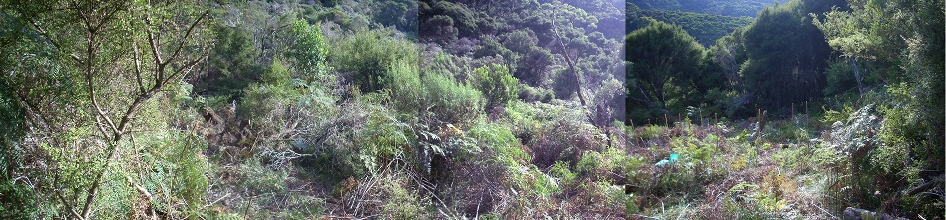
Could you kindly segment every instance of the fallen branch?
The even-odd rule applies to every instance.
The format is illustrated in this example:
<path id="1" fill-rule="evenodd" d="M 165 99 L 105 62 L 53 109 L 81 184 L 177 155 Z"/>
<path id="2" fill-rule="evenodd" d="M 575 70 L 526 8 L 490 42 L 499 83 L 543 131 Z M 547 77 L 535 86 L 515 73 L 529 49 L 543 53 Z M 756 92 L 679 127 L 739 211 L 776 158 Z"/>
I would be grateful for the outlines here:
<path id="1" fill-rule="evenodd" d="M 937 180 L 933 180 L 935 181 L 930 181 L 920 185 L 920 186 L 914 188 L 909 190 L 907 193 L 908 196 L 916 195 L 917 194 L 923 192 L 932 187 L 935 183 L 940 182 Z"/>

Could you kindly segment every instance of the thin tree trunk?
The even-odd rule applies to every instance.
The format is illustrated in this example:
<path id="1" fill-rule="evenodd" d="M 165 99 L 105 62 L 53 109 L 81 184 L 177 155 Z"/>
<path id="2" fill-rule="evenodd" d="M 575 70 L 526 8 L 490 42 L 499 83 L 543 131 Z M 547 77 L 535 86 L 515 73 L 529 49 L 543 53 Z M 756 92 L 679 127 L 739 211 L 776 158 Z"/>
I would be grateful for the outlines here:
<path id="1" fill-rule="evenodd" d="M 854 56 L 851 56 L 850 59 L 853 66 L 854 71 L 856 80 L 857 81 L 859 94 L 863 94 L 864 93 L 864 89 L 862 85 L 862 78 L 860 75 L 859 70 L 856 63 Z"/>

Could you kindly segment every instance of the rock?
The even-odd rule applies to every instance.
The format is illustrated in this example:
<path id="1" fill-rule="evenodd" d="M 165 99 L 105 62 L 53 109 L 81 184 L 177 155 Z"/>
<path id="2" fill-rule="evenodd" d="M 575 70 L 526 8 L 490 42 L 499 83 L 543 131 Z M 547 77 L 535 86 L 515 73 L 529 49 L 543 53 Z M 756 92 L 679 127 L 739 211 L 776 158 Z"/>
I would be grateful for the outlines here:
<path id="1" fill-rule="evenodd" d="M 901 218 L 892 216 L 885 214 L 878 213 L 862 209 L 855 208 L 851 207 L 847 207 L 843 212 L 843 219 L 850 220 L 876 219 L 887 220 L 896 220 L 907 219 L 905 218 Z"/>

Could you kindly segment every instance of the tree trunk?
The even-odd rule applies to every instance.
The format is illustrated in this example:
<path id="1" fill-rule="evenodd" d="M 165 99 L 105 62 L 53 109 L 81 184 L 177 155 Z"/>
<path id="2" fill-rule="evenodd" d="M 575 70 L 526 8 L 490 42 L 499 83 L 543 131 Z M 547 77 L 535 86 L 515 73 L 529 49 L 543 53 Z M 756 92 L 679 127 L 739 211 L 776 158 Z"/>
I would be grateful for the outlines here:
<path id="1" fill-rule="evenodd" d="M 859 94 L 863 94 L 864 93 L 864 89 L 862 85 L 862 78 L 860 75 L 859 70 L 857 66 L 855 58 L 852 55 L 850 58 L 851 62 L 852 62 L 856 80 L 857 81 Z"/>

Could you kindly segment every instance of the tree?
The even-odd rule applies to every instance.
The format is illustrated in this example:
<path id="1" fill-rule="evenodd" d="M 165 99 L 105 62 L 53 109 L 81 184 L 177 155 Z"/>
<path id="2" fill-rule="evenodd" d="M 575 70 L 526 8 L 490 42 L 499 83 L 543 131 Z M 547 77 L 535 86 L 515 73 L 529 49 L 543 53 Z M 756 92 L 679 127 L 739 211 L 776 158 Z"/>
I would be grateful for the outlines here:
<path id="1" fill-rule="evenodd" d="M 34 37 L 19 39 L 33 49 L 14 51 L 15 56 L 22 56 L 38 50 L 46 54 L 39 58 L 48 62 L 28 63 L 20 68 L 5 69 L 6 73 L 2 80 L 22 103 L 26 103 L 29 123 L 39 130 L 29 135 L 49 138 L 44 145 L 50 153 L 76 150 L 75 157 L 55 157 L 59 161 L 49 161 L 54 171 L 49 191 L 42 195 L 62 209 L 61 213 L 79 219 L 93 218 L 93 206 L 100 197 L 100 189 L 115 177 L 105 177 L 113 165 L 120 162 L 116 155 L 135 151 L 121 148 L 132 144 L 127 141 L 128 136 L 134 135 L 133 130 L 146 123 L 138 119 L 138 114 L 169 88 L 177 87 L 187 75 L 194 71 L 205 55 L 205 30 L 203 24 L 209 12 L 189 3 L 167 2 L 146 3 L 119 1 L 94 1 L 46 2 L 24 5 L 5 1 L 0 7 L 15 20 L 22 23 L 23 33 Z M 92 139 L 78 148 L 57 133 L 70 131 L 82 139 Z M 35 88 L 61 88 L 59 97 L 35 93 Z M 138 178 L 127 177 L 131 184 L 137 185 Z M 58 106 L 49 111 L 47 106 Z M 78 132 L 85 129 L 95 132 Z M 47 177 L 34 176 L 35 180 Z"/>
<path id="2" fill-rule="evenodd" d="M 807 21 L 807 12 L 813 12 L 820 13 L 826 10 L 824 5 L 842 5 L 842 1 L 806 1 L 796 0 L 778 6 L 767 8 L 760 12 L 757 20 L 743 32 L 747 58 L 740 72 L 750 90 L 756 96 L 756 106 L 762 108 L 774 108 L 787 109 L 793 103 L 799 103 L 821 97 L 821 91 L 824 87 L 826 78 L 823 73 L 832 51 L 824 40 L 824 35 L 813 25 Z"/>
<path id="3" fill-rule="evenodd" d="M 389 71 L 389 67 L 398 60 L 406 60 L 410 62 L 418 62 L 418 52 L 412 43 L 403 39 L 396 39 L 384 30 L 370 30 L 357 33 L 352 36 L 346 37 L 332 44 L 333 47 L 329 59 L 339 71 L 345 74 L 347 78 L 363 92 L 367 93 L 387 88 L 391 78 Z"/>
<path id="4" fill-rule="evenodd" d="M 666 113 L 668 104 L 679 99 L 679 92 L 689 90 L 687 79 L 697 76 L 703 55 L 703 48 L 697 42 L 678 26 L 652 20 L 647 27 L 633 32 L 626 36 L 626 60 L 632 64 L 627 69 L 627 78 L 632 86 L 628 88 L 628 96 L 638 104 L 628 103 L 628 110 L 635 108 L 641 108 L 640 103 L 647 108 L 658 109 Z"/>
<path id="5" fill-rule="evenodd" d="M 394 26 L 399 30 L 409 33 L 413 33 L 416 34 L 418 26 L 417 18 L 418 12 L 418 6 L 417 1 L 403 0 L 397 1 L 375 1 L 374 3 L 379 10 L 379 12 L 374 14 L 374 20 L 386 26 Z"/>
<path id="6" fill-rule="evenodd" d="M 433 42 L 445 45 L 457 40 L 458 32 L 457 28 L 454 25 L 454 21 L 451 17 L 443 15 L 435 15 L 427 20 L 420 26 L 420 39 L 427 42 Z"/>
<path id="7" fill-rule="evenodd" d="M 238 94 L 251 83 L 259 80 L 259 74 L 263 72 L 262 67 L 256 60 L 259 52 L 252 42 L 253 38 L 249 32 L 239 28 L 218 25 L 212 28 L 216 38 L 212 49 L 209 54 L 207 63 L 208 69 L 206 74 L 197 75 L 193 77 L 191 82 L 197 85 L 196 93 L 225 94 Z"/>
<path id="8" fill-rule="evenodd" d="M 824 13 L 824 18 L 819 14 L 812 14 L 813 22 L 825 36 L 828 44 L 844 56 L 874 61 L 889 68 L 888 75 L 882 76 L 888 84 L 883 92 L 892 98 L 878 101 L 884 119 L 879 134 L 881 143 L 866 154 L 850 158 L 855 161 L 870 161 L 870 163 L 852 164 L 853 171 L 859 171 L 872 181 L 853 184 L 862 196 L 868 198 L 878 198 L 873 193 L 880 193 L 891 199 L 882 203 L 894 203 L 882 206 L 888 214 L 893 208 L 911 218 L 922 216 L 940 216 L 943 212 L 943 206 L 939 205 L 945 199 L 938 193 L 943 189 L 944 135 L 944 75 L 944 42 L 945 44 L 943 0 L 928 0 L 912 1 L 902 0 L 880 1 L 848 0 L 849 10 L 834 8 Z M 882 182 L 883 178 L 892 183 L 885 186 L 875 186 L 874 182 Z M 864 202 L 878 204 L 882 202 L 872 199 Z M 875 187 L 878 191 L 869 191 Z"/>

